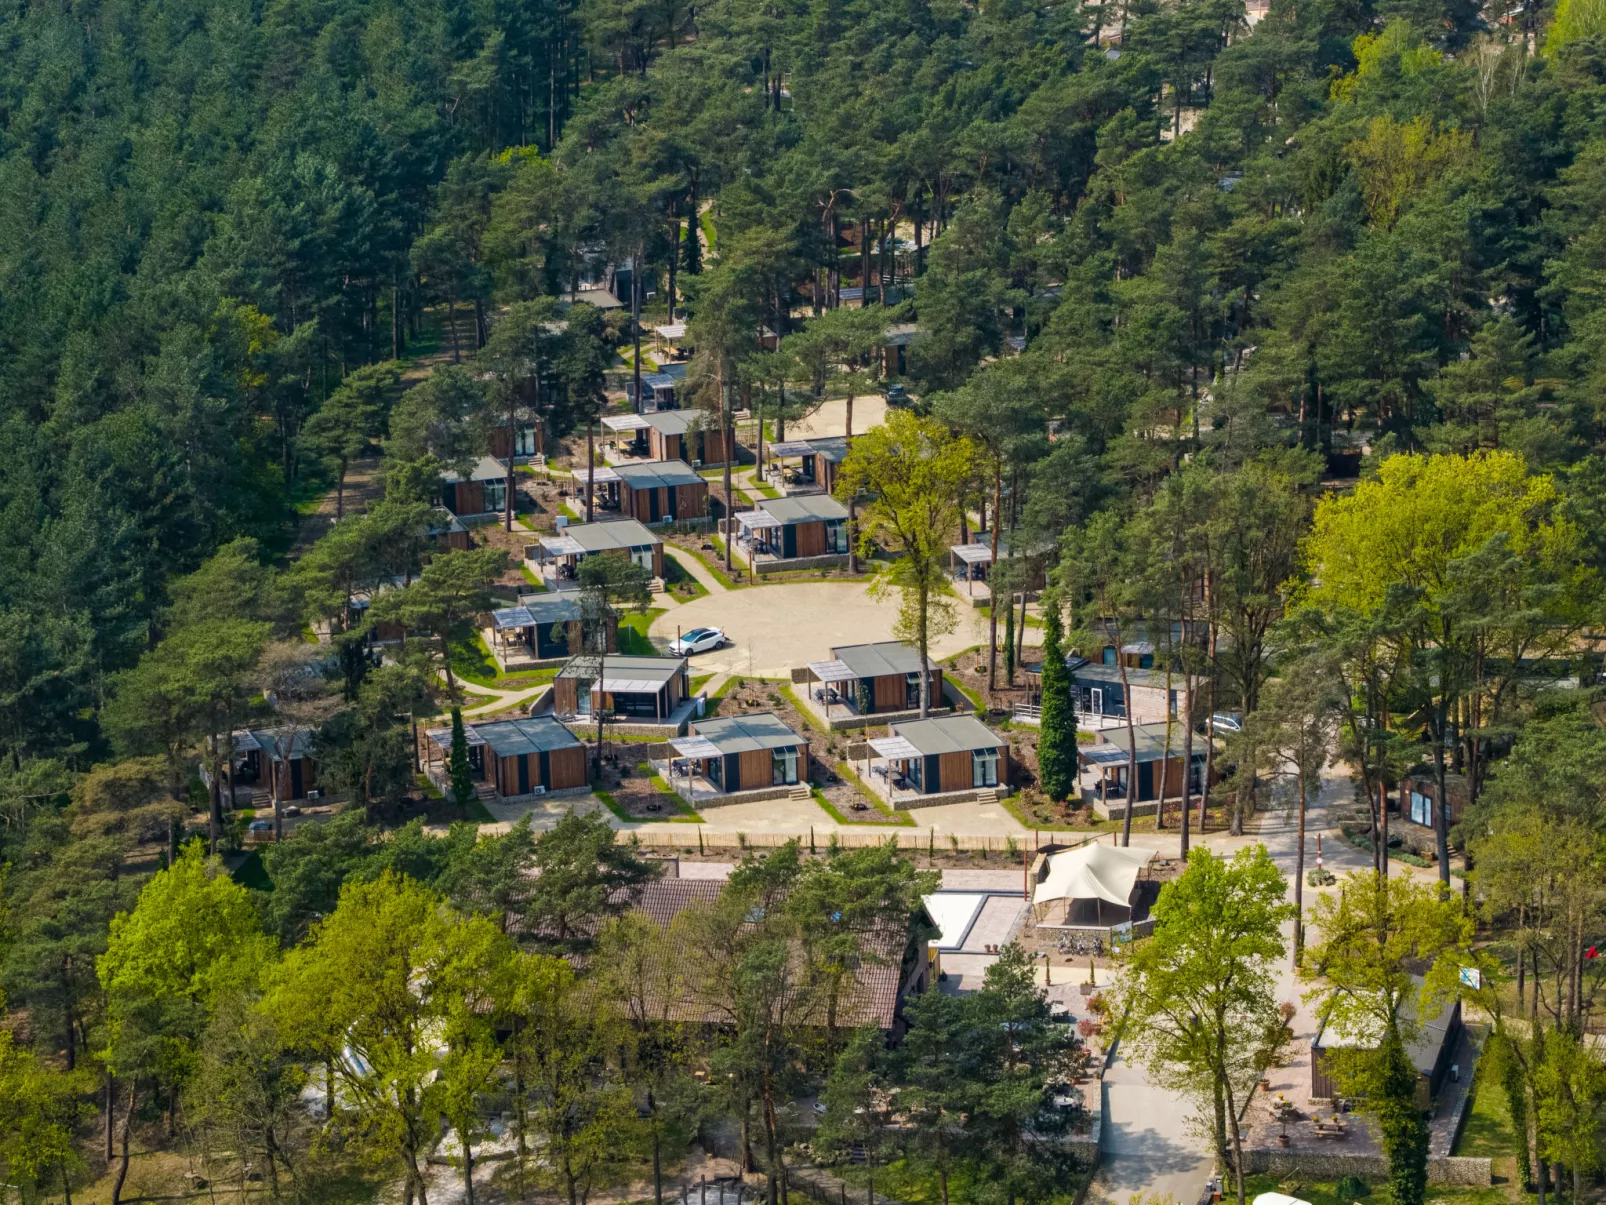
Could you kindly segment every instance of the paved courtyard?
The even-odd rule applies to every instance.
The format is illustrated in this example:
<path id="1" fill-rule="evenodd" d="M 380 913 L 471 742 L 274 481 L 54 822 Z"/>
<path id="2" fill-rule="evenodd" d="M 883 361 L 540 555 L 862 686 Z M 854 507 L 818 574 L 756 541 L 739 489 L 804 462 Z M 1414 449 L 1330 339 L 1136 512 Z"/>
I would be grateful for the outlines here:
<path id="1" fill-rule="evenodd" d="M 802 581 L 715 592 L 669 609 L 652 624 L 651 635 L 673 639 L 677 631 L 707 625 L 721 628 L 733 642 L 731 646 L 693 658 L 694 674 L 713 672 L 764 677 L 789 677 L 792 668 L 828 658 L 831 646 L 892 640 L 898 610 L 894 600 L 877 601 L 868 595 L 868 583 L 849 581 Z M 979 611 L 961 608 L 956 631 L 933 642 L 931 654 L 937 661 L 985 641 L 986 623 Z M 699 567 L 691 557 L 675 557 L 690 568 Z"/>

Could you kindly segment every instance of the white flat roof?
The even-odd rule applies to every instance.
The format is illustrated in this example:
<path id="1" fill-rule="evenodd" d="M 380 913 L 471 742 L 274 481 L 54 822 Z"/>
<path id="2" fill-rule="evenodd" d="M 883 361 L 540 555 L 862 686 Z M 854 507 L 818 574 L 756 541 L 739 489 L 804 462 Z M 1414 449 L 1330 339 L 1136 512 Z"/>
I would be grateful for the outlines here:
<path id="1" fill-rule="evenodd" d="M 939 935 L 931 943 L 941 950 L 958 950 L 963 946 L 966 935 L 988 897 L 986 893 L 956 892 L 937 892 L 922 898 L 927 912 L 939 930 Z"/>

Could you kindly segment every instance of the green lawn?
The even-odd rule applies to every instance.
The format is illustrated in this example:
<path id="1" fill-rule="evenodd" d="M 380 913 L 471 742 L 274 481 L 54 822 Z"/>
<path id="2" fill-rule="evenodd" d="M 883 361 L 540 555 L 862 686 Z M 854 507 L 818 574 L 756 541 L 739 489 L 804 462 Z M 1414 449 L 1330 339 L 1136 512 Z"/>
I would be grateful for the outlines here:
<path id="1" fill-rule="evenodd" d="M 1518 1139 L 1513 1126 L 1505 1093 L 1494 1083 L 1479 1081 L 1474 1086 L 1474 1099 L 1462 1133 L 1454 1152 L 1458 1156 L 1491 1158 L 1493 1174 L 1508 1185 L 1515 1183 L 1517 1176 L 1516 1152 Z"/>
<path id="2" fill-rule="evenodd" d="M 627 615 L 620 620 L 619 629 L 619 652 L 624 655 L 653 656 L 657 652 L 647 635 L 649 627 L 656 618 L 665 613 L 663 608 L 654 608 L 641 613 Z"/>
<path id="3" fill-rule="evenodd" d="M 712 538 L 714 543 L 721 551 L 717 558 L 712 559 L 699 552 L 679 545 L 675 546 L 676 552 L 696 559 L 721 585 L 730 590 L 747 588 L 746 584 L 738 582 L 729 577 L 722 568 L 723 544 L 717 536 Z M 669 559 L 666 554 L 666 565 Z"/>
<path id="4" fill-rule="evenodd" d="M 687 601 L 707 595 L 708 589 L 671 556 L 665 555 L 664 560 L 664 580 L 667 591 L 680 601 Z"/>
<path id="5" fill-rule="evenodd" d="M 706 683 L 717 675 L 710 673 L 691 677 L 689 683 L 689 690 L 692 695 L 696 695 Z"/>
<path id="6" fill-rule="evenodd" d="M 534 592 L 546 592 L 544 581 L 525 564 L 521 563 L 520 567 L 522 575 Z"/>
<path id="7" fill-rule="evenodd" d="M 451 653 L 451 666 L 453 674 L 461 681 L 484 687 L 497 688 L 501 686 L 497 664 L 478 632 L 473 632 L 471 642 L 459 640 L 453 643 Z"/>

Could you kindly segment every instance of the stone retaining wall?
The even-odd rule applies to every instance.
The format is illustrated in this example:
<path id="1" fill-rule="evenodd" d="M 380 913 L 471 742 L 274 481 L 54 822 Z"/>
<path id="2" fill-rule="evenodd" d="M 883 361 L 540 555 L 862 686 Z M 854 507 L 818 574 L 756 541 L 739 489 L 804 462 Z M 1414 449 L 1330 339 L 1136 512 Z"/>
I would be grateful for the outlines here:
<path id="1" fill-rule="evenodd" d="M 849 559 L 847 554 L 828 554 L 826 555 L 776 560 L 754 560 L 752 567 L 760 577 L 777 573 L 827 568 L 844 567 L 848 564 Z"/>
<path id="2" fill-rule="evenodd" d="M 750 789 L 709 798 L 687 799 L 688 805 L 700 812 L 731 805 L 777 799 L 789 798 L 793 788 L 785 785 Z M 686 799 L 685 795 L 677 791 L 681 798 Z"/>
<path id="3" fill-rule="evenodd" d="M 1380 1154 L 1315 1153 L 1269 1148 L 1252 1148 L 1244 1151 L 1245 1172 L 1321 1181 L 1333 1181 L 1348 1175 L 1371 1179 L 1386 1178 L 1388 1170 L 1386 1159 Z M 1427 1159 L 1427 1179 L 1429 1184 L 1470 1187 L 1489 1187 L 1492 1183 L 1491 1159 L 1487 1158 L 1445 1156 Z"/>

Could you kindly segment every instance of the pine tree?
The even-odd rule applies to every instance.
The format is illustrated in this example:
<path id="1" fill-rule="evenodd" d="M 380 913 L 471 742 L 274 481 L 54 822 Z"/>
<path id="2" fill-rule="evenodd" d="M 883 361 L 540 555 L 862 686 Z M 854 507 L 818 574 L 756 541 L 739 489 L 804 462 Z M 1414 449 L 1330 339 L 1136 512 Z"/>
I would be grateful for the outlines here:
<path id="1" fill-rule="evenodd" d="M 453 707 L 452 712 L 452 733 L 449 757 L 449 773 L 453 801 L 458 807 L 465 808 L 476 795 L 469 763 L 468 744 L 460 708 Z"/>
<path id="2" fill-rule="evenodd" d="M 1077 781 L 1075 717 L 1072 702 L 1070 674 L 1065 664 L 1062 622 L 1056 605 L 1045 605 L 1045 635 L 1041 681 L 1042 690 L 1039 753 L 1040 778 L 1044 790 L 1054 801 L 1063 801 L 1075 794 Z"/>
<path id="3" fill-rule="evenodd" d="M 1006 598 L 1004 620 L 1004 665 L 1006 686 L 1013 687 L 1015 674 L 1015 648 L 1014 633 L 1013 598 Z M 996 597 L 994 604 L 996 610 Z"/>

